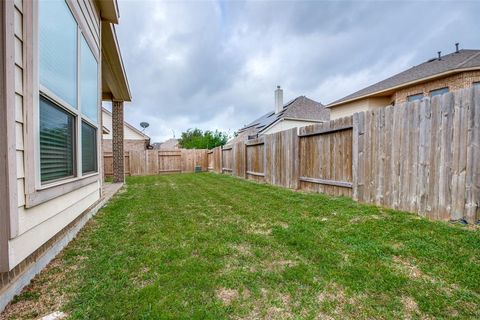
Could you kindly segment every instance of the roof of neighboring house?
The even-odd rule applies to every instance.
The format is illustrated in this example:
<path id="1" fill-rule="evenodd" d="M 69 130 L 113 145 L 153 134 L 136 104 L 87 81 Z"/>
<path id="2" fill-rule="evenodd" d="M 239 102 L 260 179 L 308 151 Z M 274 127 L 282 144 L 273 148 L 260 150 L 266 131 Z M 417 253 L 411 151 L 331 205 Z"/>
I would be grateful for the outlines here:
<path id="1" fill-rule="evenodd" d="M 308 98 L 305 96 L 299 96 L 285 104 L 282 111 L 276 113 L 273 111 L 267 113 L 239 130 L 235 140 L 237 140 L 239 136 L 252 135 L 260 133 L 282 119 L 313 121 L 322 121 L 330 119 L 330 112 L 325 106 L 320 103 Z"/>
<path id="2" fill-rule="evenodd" d="M 174 138 L 171 138 L 161 143 L 157 142 L 152 144 L 152 145 L 154 149 L 171 150 L 178 149 L 179 140 Z"/>
<path id="3" fill-rule="evenodd" d="M 130 129 L 145 138 L 145 140 L 150 140 L 150 137 L 143 132 L 136 128 L 132 125 L 125 121 L 124 122 L 124 126 L 128 127 Z M 103 112 L 107 114 L 111 117 L 112 117 L 112 113 L 107 109 L 103 107 L 102 108 L 102 112 Z M 105 127 L 103 127 L 103 134 L 108 134 L 110 131 L 110 129 Z"/>
<path id="4" fill-rule="evenodd" d="M 440 76 L 452 73 L 459 72 L 469 69 L 480 69 L 480 50 L 473 50 L 463 49 L 458 51 L 441 57 L 442 59 L 434 58 L 400 73 L 344 97 L 329 104 L 327 107 L 335 106 L 347 102 L 353 101 L 386 91 L 421 82 Z"/>

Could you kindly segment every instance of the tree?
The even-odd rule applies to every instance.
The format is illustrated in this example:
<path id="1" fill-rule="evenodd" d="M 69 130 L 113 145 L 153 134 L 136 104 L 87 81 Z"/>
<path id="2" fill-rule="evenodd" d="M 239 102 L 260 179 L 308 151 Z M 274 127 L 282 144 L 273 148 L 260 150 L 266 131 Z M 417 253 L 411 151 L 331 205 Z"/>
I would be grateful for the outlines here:
<path id="1" fill-rule="evenodd" d="M 196 128 L 194 129 L 189 129 L 185 132 L 182 132 L 181 137 L 179 140 L 179 144 L 182 148 L 189 149 L 212 149 L 218 146 L 222 146 L 226 144 L 230 136 L 226 133 L 218 130 L 213 131 L 207 130 L 204 132 L 200 129 Z"/>

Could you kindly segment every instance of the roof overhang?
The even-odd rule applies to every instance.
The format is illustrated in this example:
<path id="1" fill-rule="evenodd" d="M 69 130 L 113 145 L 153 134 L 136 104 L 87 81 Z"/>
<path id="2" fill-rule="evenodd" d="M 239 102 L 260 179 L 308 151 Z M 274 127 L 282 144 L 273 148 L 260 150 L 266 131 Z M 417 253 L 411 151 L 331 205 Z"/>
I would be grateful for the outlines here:
<path id="1" fill-rule="evenodd" d="M 114 25 L 107 21 L 102 21 L 102 96 L 103 100 L 131 101 L 131 95 L 129 86 L 117 38 Z"/>
<path id="2" fill-rule="evenodd" d="M 118 24 L 119 20 L 119 11 L 118 7 L 117 0 L 97 0 L 98 7 L 100 11 L 101 19 L 116 24 Z"/>
<path id="3" fill-rule="evenodd" d="M 463 72 L 470 71 L 480 70 L 480 67 L 474 67 L 470 68 L 455 69 L 447 71 L 427 77 L 405 83 L 382 90 L 381 90 L 360 96 L 346 100 L 334 103 L 329 104 L 325 107 L 330 108 L 335 107 L 367 98 L 371 98 L 375 97 L 384 96 L 392 94 L 397 90 L 413 85 L 419 84 L 440 78 Z"/>

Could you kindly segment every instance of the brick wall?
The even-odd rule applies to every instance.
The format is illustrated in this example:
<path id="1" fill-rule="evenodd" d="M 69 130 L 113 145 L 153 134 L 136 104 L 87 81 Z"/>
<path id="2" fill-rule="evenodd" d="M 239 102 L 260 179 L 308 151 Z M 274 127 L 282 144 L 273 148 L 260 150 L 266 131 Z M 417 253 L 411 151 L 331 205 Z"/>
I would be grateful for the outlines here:
<path id="1" fill-rule="evenodd" d="M 113 148 L 113 182 L 117 183 L 120 182 L 124 182 L 125 177 L 124 174 L 124 143 L 123 145 L 124 137 L 124 128 L 123 101 L 112 101 L 112 132 L 113 140 L 112 138 Z"/>
<path id="2" fill-rule="evenodd" d="M 125 152 L 132 151 L 140 151 L 145 150 L 147 145 L 147 141 L 145 140 L 124 140 L 124 150 Z M 112 140 L 110 139 L 103 139 L 102 142 L 103 152 L 111 152 L 113 151 L 112 146 Z"/>
<path id="3" fill-rule="evenodd" d="M 471 87 L 473 82 L 480 81 L 480 71 L 472 71 L 468 72 L 464 72 L 440 79 L 435 80 L 421 84 L 411 86 L 400 90 L 395 93 L 395 105 L 406 101 L 407 97 L 411 95 L 422 93 L 427 96 L 431 90 L 439 89 L 444 87 L 448 87 L 450 91 L 453 91 L 464 88 Z"/>

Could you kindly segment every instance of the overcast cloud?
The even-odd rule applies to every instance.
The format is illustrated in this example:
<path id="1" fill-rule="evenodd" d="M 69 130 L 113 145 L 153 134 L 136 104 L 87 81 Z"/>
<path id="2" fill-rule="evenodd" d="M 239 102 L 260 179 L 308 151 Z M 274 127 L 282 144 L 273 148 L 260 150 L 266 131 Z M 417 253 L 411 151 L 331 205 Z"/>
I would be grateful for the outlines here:
<path id="1" fill-rule="evenodd" d="M 273 109 L 273 92 L 277 84 L 283 86 L 285 102 L 302 94 L 326 104 L 432 57 L 440 50 L 445 54 L 454 51 L 454 42 L 460 42 L 460 48 L 480 48 L 479 2 L 426 2 L 341 2 L 313 1 L 303 2 L 183 1 L 179 2 L 118 0 L 121 18 L 117 31 L 134 101 L 126 105 L 126 120 L 137 127 L 142 120 L 151 123 L 147 131 L 154 142 L 171 138 L 173 129 L 177 136 L 187 128 L 216 129 L 233 132 L 257 117 Z"/>

